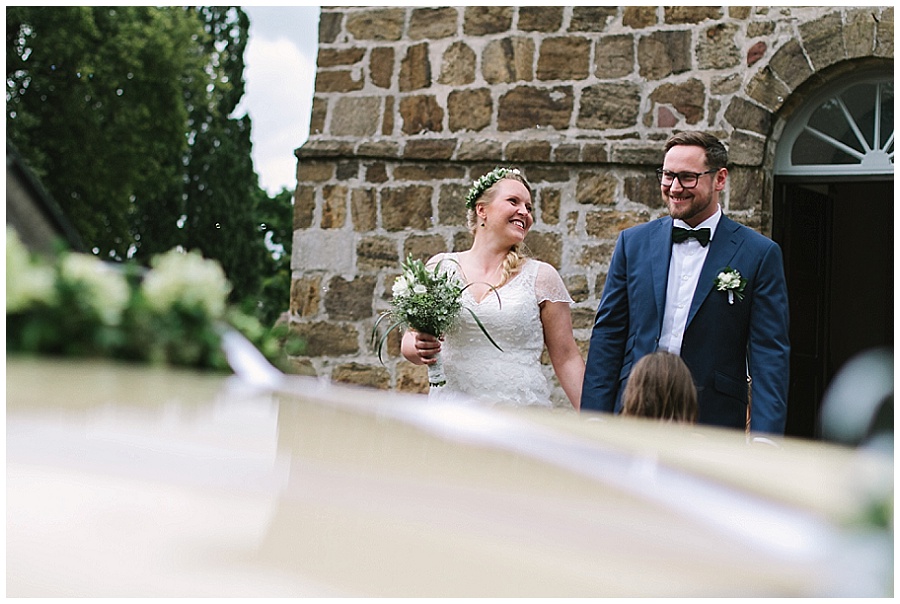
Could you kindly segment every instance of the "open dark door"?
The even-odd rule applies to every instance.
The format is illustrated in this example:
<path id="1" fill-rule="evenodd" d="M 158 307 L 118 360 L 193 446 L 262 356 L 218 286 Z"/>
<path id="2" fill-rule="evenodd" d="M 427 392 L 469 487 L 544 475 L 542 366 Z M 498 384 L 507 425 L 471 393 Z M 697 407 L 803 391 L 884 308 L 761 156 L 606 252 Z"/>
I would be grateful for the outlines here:
<path id="1" fill-rule="evenodd" d="M 791 371 L 786 435 L 819 438 L 817 421 L 823 393 L 837 371 L 855 354 L 874 347 L 893 345 L 893 181 L 834 182 L 814 183 L 782 179 L 777 181 L 773 210 L 773 238 L 783 249 L 790 305 Z"/>

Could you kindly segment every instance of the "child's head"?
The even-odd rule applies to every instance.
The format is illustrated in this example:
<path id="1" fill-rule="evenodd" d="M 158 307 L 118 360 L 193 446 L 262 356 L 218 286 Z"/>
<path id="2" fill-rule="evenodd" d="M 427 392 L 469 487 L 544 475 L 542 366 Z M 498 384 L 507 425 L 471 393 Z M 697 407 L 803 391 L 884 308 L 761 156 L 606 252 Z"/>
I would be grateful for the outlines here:
<path id="1" fill-rule="evenodd" d="M 634 365 L 623 394 L 622 415 L 656 418 L 664 420 L 692 423 L 696 421 L 698 412 L 697 393 L 690 371 L 680 356 L 660 350 L 643 357 Z"/>

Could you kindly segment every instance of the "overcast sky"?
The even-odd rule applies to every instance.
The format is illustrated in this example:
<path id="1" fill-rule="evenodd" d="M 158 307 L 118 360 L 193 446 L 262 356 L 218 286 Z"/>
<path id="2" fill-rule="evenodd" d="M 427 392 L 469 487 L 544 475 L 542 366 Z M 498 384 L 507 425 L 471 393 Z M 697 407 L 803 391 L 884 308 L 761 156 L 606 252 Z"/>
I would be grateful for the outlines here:
<path id="1" fill-rule="evenodd" d="M 253 162 L 262 187 L 274 195 L 284 187 L 293 189 L 296 184 L 296 160 L 292 152 L 307 140 L 315 74 L 318 33 L 319 6 L 241 6 L 250 18 L 249 41 L 245 54 L 245 94 L 236 114 L 249 113 L 252 120 Z"/>

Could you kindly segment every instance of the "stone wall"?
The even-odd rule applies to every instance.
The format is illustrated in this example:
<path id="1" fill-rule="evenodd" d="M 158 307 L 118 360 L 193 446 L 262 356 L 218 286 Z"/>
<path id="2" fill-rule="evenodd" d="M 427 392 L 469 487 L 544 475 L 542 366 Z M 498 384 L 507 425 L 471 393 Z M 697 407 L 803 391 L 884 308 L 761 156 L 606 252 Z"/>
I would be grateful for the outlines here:
<path id="1" fill-rule="evenodd" d="M 295 359 L 297 370 L 342 382 L 409 391 L 425 390 L 425 371 L 399 358 L 398 338 L 390 338 L 384 365 L 370 348 L 371 329 L 378 313 L 388 308 L 391 285 L 407 253 L 423 259 L 439 251 L 467 249 L 472 239 L 465 227 L 464 197 L 472 180 L 498 164 L 520 166 L 535 189 L 536 223 L 525 242 L 533 255 L 558 267 L 576 302 L 572 309 L 576 337 L 584 353 L 618 231 L 665 213 L 654 171 L 662 163 L 661 143 L 675 130 L 704 129 L 726 141 L 732 164 L 723 206 L 730 216 L 766 234 L 770 233 L 772 160 L 777 139 L 791 111 L 816 87 L 861 66 L 893 61 L 893 8 L 867 7 L 322 7 L 320 18 L 318 64 L 309 140 L 298 152 L 298 182 L 294 202 L 290 324 L 307 342 L 306 354 Z"/>

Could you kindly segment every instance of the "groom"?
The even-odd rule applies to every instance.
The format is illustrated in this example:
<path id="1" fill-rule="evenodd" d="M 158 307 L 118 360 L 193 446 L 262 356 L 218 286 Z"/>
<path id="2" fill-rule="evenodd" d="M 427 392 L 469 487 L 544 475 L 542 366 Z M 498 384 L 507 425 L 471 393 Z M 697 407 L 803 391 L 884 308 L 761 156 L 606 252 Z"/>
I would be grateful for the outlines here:
<path id="1" fill-rule="evenodd" d="M 624 230 L 618 238 L 593 328 L 585 374 L 581 409 L 620 412 L 622 392 L 632 367 L 643 356 L 661 348 L 680 355 L 691 370 L 699 395 L 698 423 L 744 429 L 749 411 L 750 431 L 783 434 L 785 426 L 789 370 L 788 301 L 780 248 L 773 241 L 723 215 L 718 199 L 728 177 L 726 148 L 714 136 L 699 132 L 686 132 L 673 135 L 666 143 L 663 167 L 657 170 L 662 196 L 671 215 Z"/>

